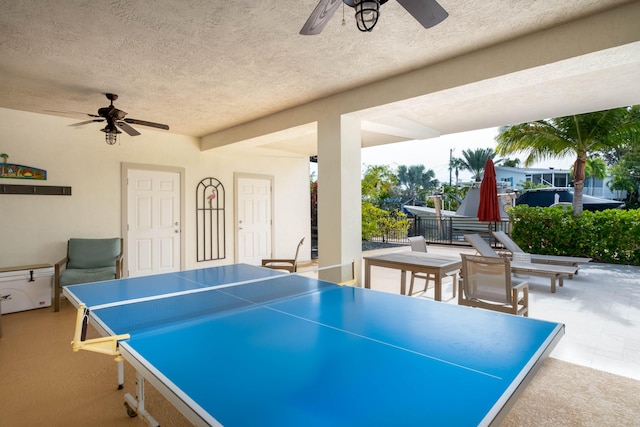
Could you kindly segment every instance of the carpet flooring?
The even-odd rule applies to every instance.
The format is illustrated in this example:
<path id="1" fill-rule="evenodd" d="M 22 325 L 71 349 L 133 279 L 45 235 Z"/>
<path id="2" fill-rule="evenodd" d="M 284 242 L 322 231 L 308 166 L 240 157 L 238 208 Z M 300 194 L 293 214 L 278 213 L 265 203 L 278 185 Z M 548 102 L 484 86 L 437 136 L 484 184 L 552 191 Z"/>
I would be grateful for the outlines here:
<path id="1" fill-rule="evenodd" d="M 75 310 L 67 301 L 62 301 L 60 312 L 56 313 L 50 308 L 3 315 L 0 343 L 0 425 L 16 427 L 26 426 L 145 426 L 141 418 L 128 418 L 123 403 L 124 392 L 135 394 L 135 374 L 130 366 L 125 363 L 125 390 L 116 390 L 116 365 L 110 356 L 82 351 L 77 353 L 72 352 L 70 345 L 74 330 Z M 504 427 L 527 426 L 587 426 L 640 427 L 640 382 L 627 378 L 548 358 L 502 422 Z M 146 407 L 162 426 L 187 426 L 191 425 L 173 406 L 147 384 Z M 473 396 L 461 396 L 461 410 L 465 410 L 462 402 Z M 90 330 L 90 334 L 97 336 L 95 331 Z"/>

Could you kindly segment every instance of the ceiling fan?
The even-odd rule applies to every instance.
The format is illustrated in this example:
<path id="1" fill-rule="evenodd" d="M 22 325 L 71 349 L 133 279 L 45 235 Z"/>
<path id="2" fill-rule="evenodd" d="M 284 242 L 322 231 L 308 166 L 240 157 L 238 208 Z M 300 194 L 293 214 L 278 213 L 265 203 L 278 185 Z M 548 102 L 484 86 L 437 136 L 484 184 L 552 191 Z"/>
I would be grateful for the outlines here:
<path id="1" fill-rule="evenodd" d="M 355 9 L 355 15 L 358 28 L 360 31 L 367 32 L 371 31 L 376 24 L 380 13 L 380 6 L 389 0 L 320 0 L 318 4 L 299 33 L 303 35 L 315 35 L 320 33 L 324 28 L 333 15 L 340 4 L 343 3 Z M 436 0 L 396 0 L 425 28 L 430 28 L 438 24 L 448 17 L 448 13 L 438 4 Z"/>
<path id="2" fill-rule="evenodd" d="M 106 121 L 106 127 L 100 131 L 105 132 L 105 139 L 108 145 L 112 145 L 116 143 L 117 135 L 123 133 L 118 130 L 118 127 L 131 136 L 136 136 L 141 134 L 129 124 L 146 126 L 166 130 L 170 130 L 168 125 L 135 119 L 126 117 L 127 113 L 118 109 L 113 105 L 113 101 L 118 100 L 118 95 L 109 93 L 105 93 L 106 97 L 111 101 L 109 106 L 98 109 L 98 114 L 86 114 L 91 117 L 96 117 L 94 119 L 78 123 L 71 126 L 79 126 L 95 122 L 102 122 Z"/>

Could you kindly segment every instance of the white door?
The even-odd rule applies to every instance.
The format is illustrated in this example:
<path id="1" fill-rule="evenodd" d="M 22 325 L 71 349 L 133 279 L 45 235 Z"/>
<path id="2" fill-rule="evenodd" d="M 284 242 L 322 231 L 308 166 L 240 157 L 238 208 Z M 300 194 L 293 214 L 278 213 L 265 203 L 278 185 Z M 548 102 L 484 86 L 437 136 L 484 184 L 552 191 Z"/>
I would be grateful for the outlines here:
<path id="1" fill-rule="evenodd" d="M 127 229 L 128 269 L 128 276 L 132 277 L 176 271 L 180 271 L 180 237 L 181 229 L 180 206 L 180 174 L 176 172 L 130 169 L 128 173 L 127 189 L 128 199 L 128 225 Z"/>
<path id="2" fill-rule="evenodd" d="M 236 208 L 237 216 L 236 232 L 237 236 L 237 262 L 255 265 L 260 265 L 262 259 L 271 257 L 272 197 L 272 180 L 268 178 L 242 177 L 238 176 L 236 183 L 237 204 Z"/>

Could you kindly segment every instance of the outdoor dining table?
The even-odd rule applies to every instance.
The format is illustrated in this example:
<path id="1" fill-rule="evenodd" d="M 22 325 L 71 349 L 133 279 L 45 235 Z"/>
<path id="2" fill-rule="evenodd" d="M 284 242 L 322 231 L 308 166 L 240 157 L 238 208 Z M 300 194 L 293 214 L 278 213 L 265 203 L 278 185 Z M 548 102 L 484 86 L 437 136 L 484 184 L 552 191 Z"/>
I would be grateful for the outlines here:
<path id="1" fill-rule="evenodd" d="M 434 275 L 435 279 L 434 292 L 434 299 L 437 301 L 442 301 L 442 278 L 453 275 L 453 296 L 456 296 L 457 276 L 462 264 L 460 257 L 453 257 L 413 251 L 403 251 L 399 252 L 393 252 L 364 257 L 365 267 L 365 279 L 364 288 L 371 288 L 371 267 L 373 266 L 401 270 L 400 293 L 406 295 L 406 272 L 425 273 Z"/>

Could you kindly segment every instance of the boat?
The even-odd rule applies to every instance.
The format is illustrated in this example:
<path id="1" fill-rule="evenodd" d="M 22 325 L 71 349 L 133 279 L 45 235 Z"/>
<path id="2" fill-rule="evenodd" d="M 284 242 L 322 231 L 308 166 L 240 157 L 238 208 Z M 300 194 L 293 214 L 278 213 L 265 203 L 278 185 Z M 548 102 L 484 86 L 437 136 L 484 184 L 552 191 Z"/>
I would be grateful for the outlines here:
<path id="1" fill-rule="evenodd" d="M 527 205 L 533 207 L 547 207 L 561 205 L 572 206 L 574 194 L 573 188 L 567 187 L 546 187 L 534 189 L 526 190 L 516 199 L 516 205 Z M 609 199 L 583 194 L 583 209 L 591 211 L 599 211 L 607 209 L 615 209 L 624 207 L 624 202 L 616 200 Z"/>
<path id="2" fill-rule="evenodd" d="M 468 190 L 467 194 L 456 211 L 447 210 L 441 209 L 441 204 L 442 196 L 431 196 L 428 198 L 434 201 L 434 208 L 422 206 L 403 205 L 402 207 L 404 212 L 413 216 L 423 218 L 454 217 L 469 219 L 477 219 L 477 215 L 480 199 L 480 188 L 473 187 Z M 498 194 L 501 217 L 502 220 L 508 220 L 508 209 L 512 206 L 511 199 L 514 197 L 515 193 Z"/>
<path id="3" fill-rule="evenodd" d="M 441 209 L 442 195 L 437 195 L 428 197 L 434 202 L 434 208 L 421 206 L 403 205 L 403 211 L 421 220 L 422 234 L 430 238 L 464 241 L 464 235 L 471 233 L 489 234 L 492 227 L 493 222 L 482 222 L 478 219 L 477 214 L 480 201 L 480 188 L 472 187 L 468 191 L 464 199 L 457 210 L 453 211 Z M 501 217 L 501 221 L 509 221 L 508 210 L 512 207 L 512 203 L 515 193 L 504 193 L 498 195 Z"/>

